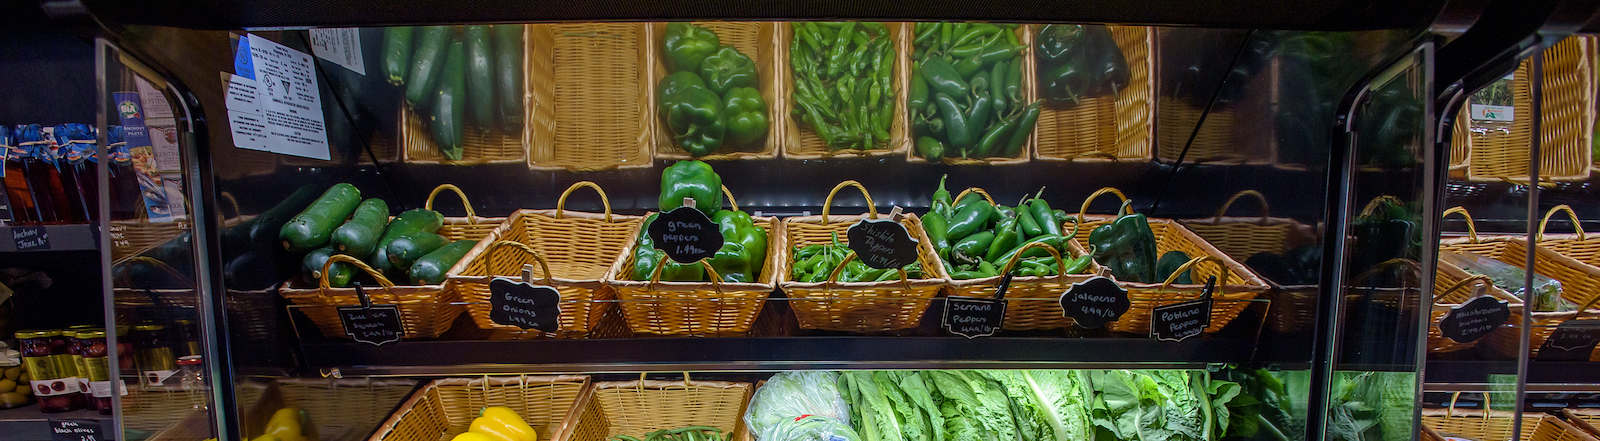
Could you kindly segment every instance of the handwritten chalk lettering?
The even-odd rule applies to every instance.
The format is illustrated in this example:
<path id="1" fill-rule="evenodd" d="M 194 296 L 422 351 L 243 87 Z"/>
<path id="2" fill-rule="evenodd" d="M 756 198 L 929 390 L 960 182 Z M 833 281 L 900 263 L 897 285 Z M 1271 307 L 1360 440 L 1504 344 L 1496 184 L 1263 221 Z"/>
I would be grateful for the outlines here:
<path id="1" fill-rule="evenodd" d="M 661 214 L 648 226 L 647 233 L 656 248 L 663 250 L 671 259 L 679 263 L 691 263 L 714 256 L 716 251 L 722 247 L 725 240 L 716 224 L 693 206 L 684 206 Z"/>
<path id="2" fill-rule="evenodd" d="M 1443 316 L 1438 324 L 1439 331 L 1442 336 L 1459 343 L 1468 343 L 1476 341 L 1488 335 L 1508 320 L 1511 314 L 1507 302 L 1496 299 L 1490 296 L 1480 296 L 1453 308 Z"/>
<path id="3" fill-rule="evenodd" d="M 491 308 L 490 318 L 494 323 L 510 326 L 515 326 L 525 330 L 532 329 L 548 332 L 559 331 L 560 299 L 559 291 L 549 286 L 534 285 L 505 278 L 496 278 L 490 282 Z"/>
<path id="4" fill-rule="evenodd" d="M 1150 329 L 1150 336 L 1158 340 L 1171 341 L 1179 341 L 1202 334 L 1210 325 L 1210 314 L 1212 303 L 1210 299 L 1203 299 L 1158 307 L 1152 311 L 1152 321 Z"/>
<path id="5" fill-rule="evenodd" d="M 1105 277 L 1093 277 L 1085 281 L 1074 284 L 1060 296 L 1059 302 L 1065 316 L 1073 319 L 1078 326 L 1089 329 L 1098 328 L 1108 322 L 1118 320 L 1131 306 L 1127 292 L 1110 279 Z"/>
<path id="6" fill-rule="evenodd" d="M 1600 342 L 1600 319 L 1567 320 L 1557 326 L 1550 337 L 1541 345 L 1535 359 L 1542 361 L 1587 361 L 1590 354 Z"/>
<path id="7" fill-rule="evenodd" d="M 948 333 L 965 337 L 969 339 L 992 335 L 1003 327 L 1005 312 L 1005 302 L 1001 300 L 956 296 L 950 296 L 945 299 L 945 308 L 942 320 L 942 326 Z"/>
<path id="8" fill-rule="evenodd" d="M 98 441 L 100 437 L 99 432 L 101 427 L 98 422 L 83 420 L 49 420 L 52 441 Z"/>
<path id="9" fill-rule="evenodd" d="M 399 318 L 398 307 L 394 305 L 374 305 L 369 308 L 355 307 L 339 307 L 338 311 L 342 321 L 344 330 L 349 337 L 359 342 L 380 346 L 387 343 L 399 341 L 404 332 L 404 327 Z"/>
<path id="10" fill-rule="evenodd" d="M 12 227 L 11 232 L 16 251 L 45 250 L 50 250 L 49 235 L 44 226 L 21 226 L 19 227 Z"/>
<path id="11" fill-rule="evenodd" d="M 917 262 L 917 247 L 919 242 L 911 236 L 903 224 L 890 220 L 868 220 L 864 219 L 852 225 L 847 231 L 848 245 L 867 266 L 877 269 L 895 269 Z"/>

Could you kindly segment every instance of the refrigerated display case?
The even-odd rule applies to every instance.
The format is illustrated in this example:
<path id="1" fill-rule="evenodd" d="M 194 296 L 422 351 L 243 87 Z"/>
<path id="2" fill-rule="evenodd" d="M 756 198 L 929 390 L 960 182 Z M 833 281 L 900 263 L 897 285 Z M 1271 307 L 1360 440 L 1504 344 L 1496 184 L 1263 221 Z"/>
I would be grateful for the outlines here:
<path id="1" fill-rule="evenodd" d="M 91 2 L 84 9 L 107 22 L 98 50 L 103 116 L 126 116 L 124 91 L 143 83 L 160 92 L 136 103 L 172 108 L 179 167 L 159 169 L 174 222 L 130 224 L 156 238 L 145 248 L 105 254 L 110 315 L 133 330 L 107 340 L 132 343 L 126 396 L 115 396 L 127 438 L 473 440 L 478 414 L 513 413 L 542 439 L 1001 439 L 1410 439 L 1439 429 L 1428 424 L 1437 390 L 1507 383 L 1516 403 L 1541 364 L 1457 361 L 1479 346 L 1437 334 L 1439 316 L 1477 297 L 1442 281 L 1485 281 L 1441 261 L 1457 238 L 1440 239 L 1456 157 L 1451 134 L 1466 91 L 1476 91 L 1540 48 L 1562 49 L 1572 5 L 1509 16 L 1500 2 L 1477 7 L 1349 2 L 1236 12 L 1229 2 L 1199 2 L 1189 16 L 1110 5 L 1071 11 L 1065 4 L 872 11 L 860 6 L 750 10 L 721 3 L 683 10 L 585 4 L 539 12 L 522 5 L 464 5 L 450 10 L 274 3 L 185 10 Z M 1573 66 L 1578 90 L 1593 96 L 1593 57 L 1580 50 Z M 1591 362 L 1566 362 L 1570 383 L 1600 383 Z M 1551 111 L 1517 113 L 1537 130 Z"/>

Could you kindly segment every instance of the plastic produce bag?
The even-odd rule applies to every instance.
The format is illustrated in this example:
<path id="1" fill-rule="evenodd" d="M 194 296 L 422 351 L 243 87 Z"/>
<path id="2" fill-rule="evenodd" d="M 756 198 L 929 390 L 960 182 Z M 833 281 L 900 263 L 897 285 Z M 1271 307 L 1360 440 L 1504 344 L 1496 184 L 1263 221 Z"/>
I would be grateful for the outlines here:
<path id="1" fill-rule="evenodd" d="M 746 424 L 759 441 L 817 440 L 826 441 L 846 441 L 859 439 L 846 422 L 850 419 L 849 405 L 842 397 L 837 386 L 838 374 L 830 371 L 785 371 L 772 376 L 755 394 L 744 418 Z M 832 423 L 825 421 L 808 421 L 804 424 L 794 424 L 814 418 L 802 418 L 806 416 L 831 418 Z M 832 439 L 822 435 L 831 432 L 847 437 L 842 440 Z"/>
<path id="2" fill-rule="evenodd" d="M 1472 253 L 1443 252 L 1439 255 L 1441 260 L 1456 266 L 1472 274 L 1484 275 L 1490 278 L 1494 285 L 1525 301 L 1531 301 L 1525 294 L 1525 274 L 1522 268 L 1510 265 L 1495 259 L 1491 259 Z M 1535 272 L 1534 277 L 1532 303 L 1536 312 L 1563 312 L 1576 310 L 1577 306 L 1561 297 L 1562 289 L 1560 282 Z"/>

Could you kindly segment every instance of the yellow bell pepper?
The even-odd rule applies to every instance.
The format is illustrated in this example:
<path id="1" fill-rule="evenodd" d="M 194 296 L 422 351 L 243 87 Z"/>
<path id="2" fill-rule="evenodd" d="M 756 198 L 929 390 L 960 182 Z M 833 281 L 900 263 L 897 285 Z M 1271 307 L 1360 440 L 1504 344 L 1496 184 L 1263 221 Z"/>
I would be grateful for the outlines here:
<path id="1" fill-rule="evenodd" d="M 263 437 L 268 435 L 276 437 L 278 441 L 306 441 L 302 431 L 302 410 L 290 407 L 280 409 L 273 414 L 266 426 Z M 255 441 L 263 441 L 260 437 Z"/>
<path id="2" fill-rule="evenodd" d="M 271 434 L 263 434 L 254 439 L 253 441 L 282 441 L 278 437 Z"/>
<path id="3" fill-rule="evenodd" d="M 452 438 L 451 441 L 494 441 L 494 439 L 487 435 L 478 432 L 468 431 L 469 432 L 464 432 Z"/>
<path id="4" fill-rule="evenodd" d="M 538 433 L 530 426 L 513 410 L 504 406 L 493 406 L 484 408 L 480 412 L 480 416 L 472 421 L 469 430 L 489 437 L 489 441 L 538 441 Z M 463 441 L 483 441 L 481 440 L 459 440 Z"/>

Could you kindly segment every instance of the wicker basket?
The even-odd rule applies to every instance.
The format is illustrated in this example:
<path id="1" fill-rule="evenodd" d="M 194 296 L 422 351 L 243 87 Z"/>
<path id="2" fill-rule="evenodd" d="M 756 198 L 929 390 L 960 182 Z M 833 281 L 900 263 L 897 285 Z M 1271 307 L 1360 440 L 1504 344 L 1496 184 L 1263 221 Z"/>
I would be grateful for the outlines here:
<path id="1" fill-rule="evenodd" d="M 1020 84 L 1024 103 L 1031 103 L 1038 98 L 1035 88 L 1035 68 L 1036 62 L 1032 56 L 1034 33 L 1030 26 L 1019 26 L 1014 30 L 1023 46 L 1020 56 L 1022 63 L 1023 80 Z M 972 158 L 946 157 L 941 160 L 945 165 L 1006 165 L 1027 163 L 1032 153 L 1037 130 L 1028 136 L 1017 157 L 1011 158 L 1006 157 Z M 908 132 L 906 155 L 907 163 L 929 163 L 919 155 L 914 147 L 916 135 Z M 907 40 L 914 40 L 914 23 L 904 23 L 901 33 L 905 35 Z M 1045 120 L 1052 113 L 1051 106 L 1041 110 L 1040 122 L 1036 123 L 1036 127 L 1042 127 Z M 907 68 L 903 70 L 905 76 L 900 80 L 900 84 L 909 84 L 911 72 L 909 58 L 907 58 Z M 910 127 L 910 109 L 897 116 L 907 118 L 903 123 L 906 127 Z M 915 46 L 908 46 L 908 50 L 915 50 Z M 903 103 L 907 103 L 909 99 L 909 92 L 906 99 Z M 1141 74 L 1136 71 L 1135 75 Z"/>
<path id="2" fill-rule="evenodd" d="M 386 301 L 397 305 L 404 330 L 402 337 L 408 339 L 437 337 L 449 329 L 452 323 L 463 309 L 460 305 L 454 304 L 458 299 L 448 280 L 444 284 L 415 286 L 396 286 L 380 273 L 358 259 L 345 255 L 334 255 L 329 257 L 323 271 L 328 271 L 328 266 L 336 262 L 348 263 L 365 272 L 378 281 L 384 294 L 370 296 L 374 304 Z M 328 277 L 318 278 L 318 287 L 313 289 L 284 287 L 278 292 L 297 307 L 312 321 L 326 338 L 348 338 L 343 328 L 337 309 L 342 306 L 360 306 L 361 302 L 355 288 L 333 288 L 328 285 Z"/>
<path id="3" fill-rule="evenodd" d="M 1192 280 L 1201 281 L 1213 276 L 1218 278 L 1217 288 L 1212 297 L 1217 302 L 1213 304 L 1210 326 L 1203 332 L 1212 333 L 1219 331 L 1247 308 L 1250 301 L 1268 290 L 1266 283 L 1249 270 L 1200 238 L 1177 222 L 1169 219 L 1149 219 L 1149 225 L 1155 236 L 1158 256 L 1170 251 L 1182 251 L 1194 259 L 1173 273 L 1174 277 L 1192 268 Z M 1128 290 L 1130 309 L 1118 320 L 1109 324 L 1110 330 L 1118 332 L 1147 333 L 1153 308 L 1163 305 L 1200 299 L 1204 284 L 1172 285 L 1168 282 L 1159 283 L 1117 282 L 1122 287 Z M 1094 192 L 1084 202 L 1077 217 L 1074 238 L 1080 246 L 1089 249 L 1088 234 L 1082 233 L 1117 219 L 1117 215 L 1085 215 L 1090 203 L 1098 196 L 1109 193 L 1115 195 L 1123 201 L 1121 210 L 1132 215 L 1131 203 L 1119 190 L 1107 187 Z M 1212 262 L 1213 266 L 1198 266 L 1199 262 Z"/>
<path id="4" fill-rule="evenodd" d="M 457 194 L 461 200 L 466 213 L 466 217 L 444 217 L 441 227 L 434 232 L 453 241 L 466 240 L 478 241 L 488 236 L 506 217 L 490 218 L 478 216 L 466 196 L 459 188 L 452 184 L 442 184 L 434 189 L 426 199 L 424 209 L 433 210 L 435 197 L 445 190 L 449 190 Z"/>
<path id="5" fill-rule="evenodd" d="M 780 22 L 741 22 L 720 21 L 693 23 L 715 32 L 722 45 L 734 47 L 755 61 L 758 77 L 758 88 L 768 107 L 769 132 L 759 146 L 747 146 L 738 151 L 721 151 L 695 159 L 676 144 L 672 132 L 665 122 L 665 116 L 657 114 L 657 84 L 671 73 L 664 60 L 661 42 L 665 35 L 666 23 L 649 23 L 650 80 L 647 84 L 648 112 L 654 135 L 653 149 L 655 158 L 671 160 L 710 160 L 773 159 L 777 157 L 790 120 L 779 117 L 781 111 L 787 116 L 787 95 L 776 74 L 787 69 L 787 51 L 780 43 L 783 28 L 787 28 L 787 24 Z"/>
<path id="6" fill-rule="evenodd" d="M 847 149 L 839 150 L 830 150 L 807 124 L 803 124 L 800 118 L 795 117 L 793 111 L 795 104 L 788 96 L 794 88 L 794 77 L 788 58 L 794 35 L 791 27 L 787 23 L 779 27 L 780 64 L 781 82 L 784 98 L 780 113 L 773 115 L 774 121 L 784 121 L 783 157 L 787 159 L 804 160 L 815 160 L 835 158 L 873 157 L 899 155 L 911 149 L 912 141 L 909 131 L 906 103 L 908 99 L 908 90 L 903 86 L 910 76 L 910 23 L 892 23 L 885 23 L 893 39 L 893 47 L 896 51 L 894 73 L 892 78 L 895 104 L 894 113 L 889 132 L 889 140 L 886 146 L 870 150 Z"/>
<path id="7" fill-rule="evenodd" d="M 1486 276 L 1470 274 L 1445 262 L 1438 262 L 1428 331 L 1427 346 L 1430 353 L 1443 353 L 1464 350 L 1474 347 L 1480 340 L 1463 343 L 1444 337 L 1438 324 L 1451 309 L 1474 299 L 1476 290 L 1471 287 L 1482 287 L 1487 294 L 1497 299 L 1504 300 L 1514 308 L 1520 308 L 1521 300 L 1494 286 Z M 1504 332 L 1497 328 L 1490 336 Z M 1516 323 L 1506 323 L 1514 327 Z"/>
<path id="8" fill-rule="evenodd" d="M 1465 170 L 1468 166 L 1470 159 L 1472 133 L 1470 120 L 1471 114 L 1470 105 L 1464 104 L 1454 120 L 1451 141 L 1449 169 L 1452 178 L 1465 178 Z"/>
<path id="9" fill-rule="evenodd" d="M 482 408 L 490 406 L 508 406 L 537 431 L 540 441 L 563 441 L 568 440 L 575 426 L 576 403 L 586 396 L 591 387 L 589 376 L 553 376 L 484 377 L 476 378 L 445 378 L 429 382 L 410 397 L 374 432 L 368 441 L 435 441 L 446 440 L 466 430 Z"/>
<path id="10" fill-rule="evenodd" d="M 1528 440 L 1535 441 L 1600 441 L 1595 435 L 1571 424 L 1554 415 L 1544 415 L 1532 432 Z"/>
<path id="11" fill-rule="evenodd" d="M 1047 104 L 1041 113 L 1034 136 L 1034 159 L 1042 161 L 1147 161 L 1151 158 L 1154 123 L 1154 69 L 1153 30 L 1149 26 L 1107 26 L 1128 64 L 1130 75 L 1128 86 L 1114 97 L 1091 97 L 1071 107 Z M 1027 62 L 1024 82 L 1031 86 L 1039 75 L 1036 62 Z M 1031 47 L 1037 25 L 1029 25 L 1027 42 Z M 1223 147 L 1231 147 L 1225 139 Z"/>
<path id="12" fill-rule="evenodd" d="M 1582 409 L 1575 411 L 1572 409 L 1562 409 L 1562 416 L 1576 428 L 1584 430 L 1593 436 L 1600 437 L 1600 428 L 1596 425 L 1600 423 L 1600 414 L 1593 409 Z"/>
<path id="13" fill-rule="evenodd" d="M 1059 295 L 1073 283 L 1080 282 L 1100 273 L 1101 267 L 1093 262 L 1087 274 L 1065 274 L 1064 268 L 1065 260 L 1088 254 L 1084 247 L 1076 241 L 1068 241 L 1067 255 L 1063 256 L 1053 248 L 1049 250 L 1060 264 L 1057 277 L 1014 277 L 1009 285 L 1006 298 L 1007 304 L 1003 327 L 1006 330 L 1040 330 L 1066 328 L 1073 324 L 1072 320 L 1064 315 L 1059 303 Z M 1003 276 L 959 280 L 951 278 L 948 284 L 947 295 L 987 298 L 992 298 Z M 969 193 L 978 194 L 991 204 L 995 203 L 990 195 L 978 188 L 970 188 L 957 195 L 954 200 L 959 201 Z M 999 274 L 1009 273 L 1015 262 L 1008 262 Z"/>
<path id="14" fill-rule="evenodd" d="M 640 23 L 566 23 L 531 25 L 527 40 L 530 138 L 528 164 L 532 169 L 586 171 L 650 167 L 652 121 L 649 114 L 648 89 L 652 83 L 649 70 L 650 39 L 647 34 L 647 25 Z"/>
<path id="15" fill-rule="evenodd" d="M 712 276 L 710 282 L 665 282 L 659 280 L 661 265 L 647 282 L 624 279 L 633 272 L 633 249 L 642 231 L 633 231 L 604 278 L 605 284 L 615 291 L 630 329 L 635 333 L 682 336 L 735 336 L 747 334 L 766 301 L 776 288 L 779 250 L 785 249 L 778 219 L 770 217 L 752 217 L 757 225 L 766 229 L 768 236 L 768 257 L 756 282 L 746 283 L 721 282 L 707 261 L 700 261 Z M 732 210 L 738 210 L 737 204 L 727 188 L 722 187 Z"/>
<path id="16" fill-rule="evenodd" d="M 1240 150 L 1235 143 L 1235 132 L 1241 129 L 1237 116 L 1232 108 L 1213 109 L 1209 114 L 1204 109 L 1179 100 L 1161 100 L 1157 105 L 1159 114 L 1157 156 L 1161 162 L 1177 162 L 1181 157 L 1185 164 L 1206 165 L 1233 165 L 1246 164 L 1257 165 L 1277 163 L 1276 149 L 1254 152 Z M 1292 169 L 1294 166 L 1284 165 Z M 1185 154 L 1185 144 L 1188 148 Z"/>
<path id="17" fill-rule="evenodd" d="M 1560 297 L 1578 305 L 1588 304 L 1600 297 L 1600 268 L 1588 265 L 1544 247 L 1536 247 L 1534 272 L 1560 281 L 1563 291 Z M 1468 237 L 1444 239 L 1440 241 L 1440 251 L 1468 252 L 1495 259 L 1519 268 L 1526 266 L 1527 249 L 1526 236 L 1501 236 L 1479 237 L 1469 219 L 1469 233 Z"/>
<path id="18" fill-rule="evenodd" d="M 614 299 L 614 293 L 601 282 L 607 270 L 642 222 L 642 217 L 611 214 L 609 201 L 602 189 L 592 182 L 584 181 L 572 185 L 561 195 L 555 210 L 522 210 L 515 213 L 468 253 L 450 272 L 452 282 L 463 301 L 468 302 L 467 311 L 479 328 L 497 331 L 495 338 L 583 338 L 593 330 L 612 304 L 605 301 Z M 494 323 L 491 319 L 489 282 L 497 276 L 515 276 L 525 266 L 536 262 L 543 268 L 544 284 L 557 289 L 562 297 L 561 331 L 550 333 Z M 569 212 L 564 209 L 566 198 L 579 188 L 592 188 L 599 194 L 605 210 L 604 214 Z"/>
<path id="19" fill-rule="evenodd" d="M 1592 167 L 1591 142 L 1595 113 L 1595 64 L 1597 44 L 1594 36 L 1572 36 L 1543 51 L 1543 100 L 1539 115 L 1541 128 L 1540 181 L 1579 181 L 1588 179 Z M 1481 134 L 1472 134 L 1455 143 L 1464 145 L 1468 151 L 1462 159 L 1466 162 L 1465 175 L 1469 181 L 1528 183 L 1530 144 L 1533 114 L 1530 78 L 1532 62 L 1525 60 L 1516 71 L 1512 80 L 1513 118 L 1509 130 L 1486 130 Z M 1471 124 L 1471 119 L 1457 119 L 1455 125 Z M 1452 151 L 1452 164 L 1459 155 Z"/>
<path id="20" fill-rule="evenodd" d="M 112 258 L 114 262 L 120 261 L 130 256 L 139 255 L 150 249 L 165 243 L 188 231 L 190 226 L 187 220 L 181 219 L 170 222 L 153 223 L 146 219 L 138 220 L 122 220 L 110 221 L 108 229 L 111 236 Z"/>
<path id="21" fill-rule="evenodd" d="M 694 381 L 685 373 L 682 382 L 643 380 L 628 381 L 598 382 L 577 404 L 574 430 L 568 432 L 571 441 L 605 441 L 612 435 L 627 435 L 642 438 L 646 434 L 656 430 L 698 426 L 714 427 L 728 434 L 744 432 L 743 417 L 753 388 L 751 384 L 742 382 Z"/>
<path id="22" fill-rule="evenodd" d="M 870 194 L 857 182 L 852 180 L 839 183 L 826 196 L 821 216 L 802 216 L 785 218 L 782 223 L 783 247 L 778 257 L 779 286 L 786 294 L 802 329 L 860 332 L 878 332 L 918 327 L 921 318 L 933 299 L 948 281 L 942 264 L 916 215 L 907 215 L 899 221 L 918 242 L 918 262 L 923 269 L 924 278 L 907 280 L 903 271 L 899 280 L 876 282 L 838 282 L 837 278 L 846 264 L 856 257 L 852 251 L 835 269 L 826 282 L 809 283 L 792 281 L 793 249 L 806 245 L 831 243 L 834 235 L 845 236 L 857 217 L 829 219 L 833 199 L 839 190 L 850 186 L 860 190 L 866 200 L 869 212 L 860 218 L 878 219 Z"/>
<path id="23" fill-rule="evenodd" d="M 470 118 L 464 120 L 463 134 L 461 144 L 463 157 L 459 160 L 450 160 L 440 151 L 428 122 L 431 117 L 422 109 L 413 109 L 405 103 L 400 104 L 398 139 L 401 161 L 405 163 L 462 165 L 522 163 L 529 161 L 530 123 L 535 120 L 534 109 L 536 103 L 529 94 L 529 89 L 535 82 L 544 79 L 534 75 L 529 66 L 534 65 L 531 50 L 534 46 L 529 35 L 529 25 L 523 25 L 524 40 L 528 43 L 524 51 L 524 72 L 529 74 L 524 82 L 522 100 L 525 109 L 522 128 L 505 130 L 497 126 L 485 128 L 477 127 Z"/>
<path id="24" fill-rule="evenodd" d="M 1515 434 L 1514 421 L 1515 413 L 1511 411 L 1490 409 L 1488 394 L 1484 394 L 1484 405 L 1482 409 L 1456 409 L 1456 403 L 1461 393 L 1456 391 L 1452 396 L 1449 406 L 1444 409 L 1431 408 L 1422 410 L 1421 424 L 1443 436 L 1480 440 L 1511 440 Z M 1527 434 L 1520 439 L 1527 440 Z"/>
<path id="25" fill-rule="evenodd" d="M 1569 205 L 1558 205 L 1547 212 L 1540 224 L 1536 239 L 1539 246 L 1591 266 L 1600 266 L 1600 239 L 1590 239 L 1582 229 L 1581 222 Z M 1545 234 L 1547 224 L 1552 216 L 1558 212 L 1563 212 L 1568 215 L 1575 230 L 1575 234 Z"/>
<path id="26" fill-rule="evenodd" d="M 1530 358 L 1537 358 L 1540 349 L 1561 323 L 1568 320 L 1600 318 L 1600 296 L 1583 305 L 1577 311 L 1559 312 L 1532 312 L 1529 336 L 1529 348 Z M 1521 338 L 1520 325 L 1523 321 L 1521 308 L 1514 307 L 1508 322 L 1513 326 L 1502 328 L 1484 338 L 1484 347 L 1489 356 L 1501 359 L 1516 359 L 1520 348 Z M 1600 346 L 1590 352 L 1589 361 L 1600 361 Z"/>
<path id="27" fill-rule="evenodd" d="M 1307 242 L 1314 236 L 1308 227 L 1293 219 L 1270 217 L 1269 206 L 1263 195 L 1255 190 L 1244 190 L 1230 197 L 1211 218 L 1179 220 L 1184 226 L 1228 256 L 1237 260 L 1244 260 L 1257 253 L 1267 253 L 1282 254 L 1296 244 Z M 1229 217 L 1225 215 L 1233 203 L 1244 197 L 1251 197 L 1259 203 L 1261 217 Z"/>

